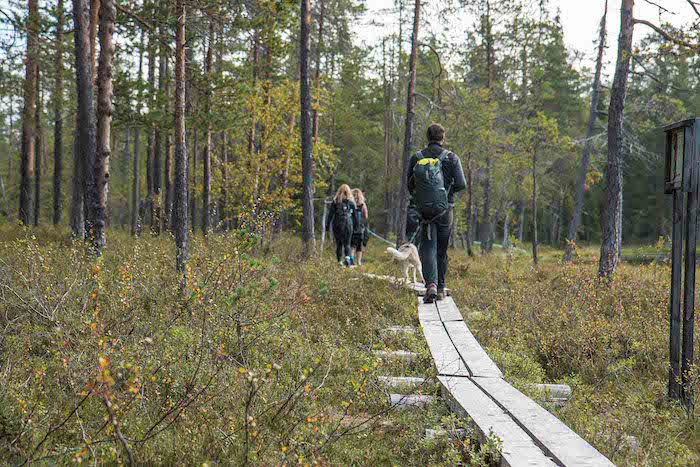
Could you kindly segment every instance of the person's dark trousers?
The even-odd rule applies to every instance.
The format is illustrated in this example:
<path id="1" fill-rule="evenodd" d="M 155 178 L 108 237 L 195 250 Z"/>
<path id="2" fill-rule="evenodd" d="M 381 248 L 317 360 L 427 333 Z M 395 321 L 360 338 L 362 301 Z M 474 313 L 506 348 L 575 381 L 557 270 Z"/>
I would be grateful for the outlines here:
<path id="1" fill-rule="evenodd" d="M 445 278 L 448 267 L 448 249 L 450 236 L 453 224 L 453 208 L 450 208 L 446 213 L 430 224 L 423 224 L 420 235 L 421 241 L 419 251 L 426 285 L 431 283 L 436 284 L 438 289 L 445 288 Z"/>
<path id="2" fill-rule="evenodd" d="M 414 236 L 420 225 L 420 215 L 416 208 L 410 205 L 407 211 L 406 235 L 409 242 L 413 238 L 413 243 L 417 245 L 420 239 L 419 235 Z"/>
<path id="3" fill-rule="evenodd" d="M 352 255 L 351 246 L 352 229 L 346 229 L 339 231 L 334 230 L 334 235 L 336 243 L 336 255 L 338 261 L 342 261 L 345 257 Z"/>

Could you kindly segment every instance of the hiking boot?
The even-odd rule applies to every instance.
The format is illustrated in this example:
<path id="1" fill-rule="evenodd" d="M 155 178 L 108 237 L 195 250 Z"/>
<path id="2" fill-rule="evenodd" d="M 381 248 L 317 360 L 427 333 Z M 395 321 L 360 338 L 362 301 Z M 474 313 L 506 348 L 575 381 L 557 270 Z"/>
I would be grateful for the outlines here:
<path id="1" fill-rule="evenodd" d="M 434 303 L 436 299 L 437 295 L 437 288 L 435 284 L 429 284 L 426 289 L 426 291 L 423 302 L 427 304 Z"/>
<path id="2" fill-rule="evenodd" d="M 444 288 L 437 289 L 436 298 L 438 301 L 444 300 L 447 295 L 446 289 L 443 287 Z"/>

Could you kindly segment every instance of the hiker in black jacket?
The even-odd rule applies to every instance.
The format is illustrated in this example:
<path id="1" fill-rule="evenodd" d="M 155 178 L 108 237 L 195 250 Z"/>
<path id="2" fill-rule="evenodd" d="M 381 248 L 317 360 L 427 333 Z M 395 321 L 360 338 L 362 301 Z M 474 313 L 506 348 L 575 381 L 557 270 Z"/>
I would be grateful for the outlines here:
<path id="1" fill-rule="evenodd" d="M 424 301 L 429 303 L 445 298 L 445 278 L 448 267 L 448 247 L 454 219 L 454 194 L 466 188 L 466 182 L 460 159 L 456 154 L 444 149 L 445 130 L 440 124 L 434 123 L 427 129 L 428 146 L 410 159 L 408 170 L 408 188 L 412 198 L 412 205 L 420 213 L 421 219 L 420 245 L 419 250 L 427 289 Z M 431 174 L 424 168 L 431 166 L 436 167 L 437 175 L 432 178 L 437 180 L 441 175 L 444 186 L 443 196 L 447 202 L 435 203 L 440 209 L 426 207 L 425 198 L 432 197 L 420 191 L 430 184 L 423 179 L 416 181 L 416 175 L 419 171 L 422 176 L 427 177 Z M 417 163 L 422 167 L 417 170 Z"/>
<path id="2" fill-rule="evenodd" d="M 332 224 L 336 245 L 336 253 L 339 264 L 350 267 L 354 267 L 354 260 L 351 249 L 351 239 L 355 223 L 360 221 L 356 219 L 357 215 L 357 211 L 352 193 L 350 187 L 346 184 L 342 184 L 338 190 L 331 205 L 329 215 L 326 221 L 325 229 L 328 231 Z"/>

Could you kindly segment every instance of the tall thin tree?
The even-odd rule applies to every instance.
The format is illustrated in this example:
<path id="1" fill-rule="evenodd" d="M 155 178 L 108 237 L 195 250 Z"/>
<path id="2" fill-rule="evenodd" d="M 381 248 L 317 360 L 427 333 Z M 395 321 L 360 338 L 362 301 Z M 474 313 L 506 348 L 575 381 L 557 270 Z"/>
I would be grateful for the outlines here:
<path id="1" fill-rule="evenodd" d="M 139 219 L 140 191 L 140 126 L 136 125 L 134 129 L 133 168 L 131 207 L 131 217 L 130 221 L 131 229 L 131 235 L 138 235 Z M 138 78 L 138 101 L 139 99 L 138 112 L 139 116 L 141 115 L 143 98 L 142 94 L 143 78 L 143 56 L 144 36 L 145 34 L 142 30 L 141 35 L 139 53 Z"/>
<path id="2" fill-rule="evenodd" d="M 56 29 L 55 79 L 53 100 L 54 106 L 54 143 L 53 206 L 53 224 L 57 225 L 62 222 L 63 200 L 62 182 L 63 172 L 63 120 L 62 116 L 63 108 L 63 74 L 64 70 L 63 59 L 64 9 L 64 5 L 63 0 L 57 0 L 56 13 L 57 22 Z"/>
<path id="3" fill-rule="evenodd" d="M 32 207 L 32 180 L 34 176 L 35 163 L 34 158 L 35 154 L 36 110 L 39 51 L 39 37 L 40 21 L 38 5 L 38 0 L 28 0 L 27 48 L 26 61 L 26 70 L 24 86 L 24 106 L 22 120 L 21 172 L 19 210 L 19 219 L 21 223 L 27 226 L 31 225 Z"/>
<path id="4" fill-rule="evenodd" d="M 73 0 L 73 16 L 74 26 L 76 87 L 78 100 L 77 119 L 77 136 L 74 152 L 73 190 L 71 212 L 71 225 L 74 235 L 78 238 L 85 238 L 85 226 L 84 207 L 88 202 L 86 195 L 88 180 L 94 178 L 88 170 L 89 165 L 93 167 L 96 149 L 95 134 L 96 130 L 95 117 L 93 106 L 93 85 L 90 54 L 91 50 L 89 29 L 90 19 L 90 7 L 89 0 Z"/>
<path id="5" fill-rule="evenodd" d="M 492 174 L 492 160 L 490 149 L 487 149 L 483 178 L 483 194 L 484 198 L 483 211 L 483 218 L 480 224 L 480 248 L 482 253 L 490 253 L 492 231 L 491 226 L 490 216 L 491 205 L 490 201 Z M 486 0 L 485 13 L 482 19 L 482 34 L 486 44 L 487 88 L 489 102 L 492 98 L 493 84 L 493 72 L 495 56 L 494 50 L 493 23 L 491 12 L 491 0 Z"/>
<path id="6" fill-rule="evenodd" d="M 206 139 L 203 157 L 203 174 L 202 181 L 203 187 L 202 200 L 203 204 L 202 209 L 202 230 L 205 237 L 208 236 L 211 226 L 211 165 L 212 143 L 212 132 L 211 123 L 207 117 Z M 207 81 L 205 95 L 206 108 L 209 109 L 211 102 L 211 83 L 213 54 L 215 25 L 214 23 L 213 12 L 210 12 L 209 25 L 209 33 L 206 56 L 206 69 Z"/>
<path id="7" fill-rule="evenodd" d="M 177 0 L 176 9 L 177 22 L 176 35 L 175 76 L 176 85 L 175 94 L 175 163 L 174 186 L 174 207 L 173 211 L 176 249 L 176 263 L 177 271 L 183 275 L 183 281 L 180 287 L 184 287 L 184 274 L 188 256 L 187 182 L 187 161 L 185 133 L 185 13 L 184 0 Z"/>
<path id="8" fill-rule="evenodd" d="M 34 147 L 35 151 L 34 157 L 35 161 L 34 205 L 33 224 L 37 228 L 40 224 L 41 198 L 42 158 L 42 148 L 41 113 L 41 102 L 40 67 L 38 61 L 36 64 L 36 77 L 37 75 L 36 86 L 37 104 L 35 107 L 35 143 Z"/>
<path id="9" fill-rule="evenodd" d="M 618 53 L 614 79 L 611 91 L 608 115 L 608 155 L 606 173 L 606 182 L 607 204 L 603 227 L 603 238 L 601 248 L 599 264 L 599 276 L 604 277 L 609 277 L 615 273 L 619 259 L 619 237 L 618 230 L 621 225 L 622 208 L 621 204 L 623 143 L 624 103 L 628 85 L 629 66 L 633 37 L 634 22 L 633 14 L 634 0 L 622 0 L 621 13 L 621 26 L 618 42 Z"/>
<path id="10" fill-rule="evenodd" d="M 565 249 L 564 261 L 569 263 L 572 259 L 573 253 L 573 246 L 576 241 L 584 205 L 585 185 L 593 144 L 592 138 L 595 125 L 598 115 L 597 109 L 600 95 L 600 84 L 606 39 L 608 0 L 606 0 L 603 15 L 600 23 L 599 42 L 595 73 L 592 88 L 591 100 L 586 135 L 578 178 L 577 180 L 574 210 L 571 217 L 568 230 L 567 241 Z"/>
<path id="11" fill-rule="evenodd" d="M 400 184 L 400 208 L 398 229 L 397 236 L 397 245 L 403 244 L 406 240 L 406 234 L 407 212 L 409 201 L 409 195 L 407 182 L 408 166 L 413 148 L 413 135 L 415 116 L 414 106 L 415 102 L 416 64 L 417 60 L 418 40 L 420 17 L 420 0 L 415 0 L 411 53 L 409 63 L 409 79 L 407 96 L 405 126 L 403 155 L 401 163 L 402 169 L 402 174 Z"/>
<path id="12" fill-rule="evenodd" d="M 104 249 L 106 244 L 105 229 L 108 181 L 109 175 L 108 171 L 110 154 L 110 139 L 113 108 L 112 103 L 113 94 L 112 69 L 115 46 L 113 40 L 116 11 L 114 0 L 101 0 L 100 9 L 99 43 L 100 47 L 97 76 L 97 130 L 96 143 L 97 147 L 95 163 L 94 183 L 96 203 L 94 211 L 94 248 L 99 255 Z"/>
<path id="13" fill-rule="evenodd" d="M 318 138 L 319 124 L 320 89 L 320 80 L 322 56 L 324 45 L 324 24 L 326 7 L 325 0 L 320 0 L 320 8 L 318 24 L 318 32 L 314 82 L 317 94 L 316 105 L 313 111 L 312 128 L 313 141 L 316 143 Z"/>
<path id="14" fill-rule="evenodd" d="M 303 200 L 302 211 L 303 215 L 302 226 L 302 235 L 304 255 L 307 257 L 315 253 L 316 249 L 314 231 L 313 181 L 313 168 L 312 151 L 313 141 L 311 115 L 311 99 L 309 85 L 308 67 L 310 24 L 310 7 L 309 0 L 301 0 L 300 55 L 300 83 L 301 133 L 302 168 Z"/>

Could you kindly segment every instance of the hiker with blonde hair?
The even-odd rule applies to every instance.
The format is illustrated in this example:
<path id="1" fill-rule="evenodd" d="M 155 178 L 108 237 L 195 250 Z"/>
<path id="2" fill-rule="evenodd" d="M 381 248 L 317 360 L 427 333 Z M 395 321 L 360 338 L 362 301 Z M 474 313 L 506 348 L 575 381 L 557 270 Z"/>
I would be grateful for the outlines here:
<path id="1" fill-rule="evenodd" d="M 367 244 L 369 231 L 368 228 L 368 211 L 363 193 L 360 189 L 355 188 L 352 191 L 358 213 L 360 222 L 354 224 L 354 227 L 351 242 L 353 256 L 357 266 L 361 266 L 362 253 L 363 247 Z"/>
<path id="2" fill-rule="evenodd" d="M 338 264 L 350 267 L 354 267 L 354 259 L 351 249 L 351 239 L 354 228 L 354 223 L 359 222 L 358 213 L 356 207 L 354 198 L 350 188 L 346 183 L 339 187 L 331 205 L 329 215 L 326 221 L 325 229 L 328 231 L 332 227 L 333 232 L 336 244 L 336 253 Z"/>

